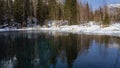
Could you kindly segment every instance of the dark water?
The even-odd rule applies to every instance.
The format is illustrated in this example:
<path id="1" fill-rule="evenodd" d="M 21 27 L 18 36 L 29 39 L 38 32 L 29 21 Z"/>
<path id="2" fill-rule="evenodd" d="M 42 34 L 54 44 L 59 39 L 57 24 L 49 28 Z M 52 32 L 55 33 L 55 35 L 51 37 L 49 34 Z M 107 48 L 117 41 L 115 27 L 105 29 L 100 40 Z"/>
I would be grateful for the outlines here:
<path id="1" fill-rule="evenodd" d="M 60 33 L 42 32 L 37 32 L 37 31 L 35 32 L 6 32 L 0 33 L 0 68 L 120 68 L 120 39 L 119 37 L 101 36 L 81 35 L 72 34 Z"/>

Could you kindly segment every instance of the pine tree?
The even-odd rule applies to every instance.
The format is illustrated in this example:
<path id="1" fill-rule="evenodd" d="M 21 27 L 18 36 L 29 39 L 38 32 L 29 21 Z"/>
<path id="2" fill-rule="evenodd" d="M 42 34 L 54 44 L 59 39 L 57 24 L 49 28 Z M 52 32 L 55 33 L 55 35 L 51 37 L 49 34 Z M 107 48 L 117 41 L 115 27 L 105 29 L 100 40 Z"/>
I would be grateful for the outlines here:
<path id="1" fill-rule="evenodd" d="M 57 11 L 56 8 L 57 10 L 56 1 L 54 0 L 49 0 L 49 18 L 53 20 L 56 19 L 57 19 L 57 14 L 56 16 L 57 12 L 56 14 Z"/>
<path id="2" fill-rule="evenodd" d="M 62 5 L 59 1 L 55 0 L 49 0 L 49 15 L 50 19 L 55 20 L 60 20 L 62 17 L 62 11 L 63 13 L 62 9 Z"/>
<path id="3" fill-rule="evenodd" d="M 48 1 L 44 1 L 46 0 L 42 1 L 44 0 L 38 0 L 37 9 L 37 18 L 38 18 L 41 25 L 45 24 L 43 22 L 50 17 L 48 16 L 49 14 L 49 12 Z"/>
<path id="4" fill-rule="evenodd" d="M 17 22 L 22 22 L 22 21 L 24 18 L 23 14 L 24 16 L 24 3 L 23 5 L 24 1 L 25 0 L 15 0 L 13 6 L 13 15 L 16 19 Z"/>
<path id="5" fill-rule="evenodd" d="M 23 20 L 26 20 L 30 15 L 31 17 L 31 15 L 30 11 L 31 13 L 30 7 L 31 3 L 30 5 L 30 0 L 23 0 L 23 7 L 22 5 L 23 9 L 23 13 L 22 17 L 23 15 Z"/>
<path id="6" fill-rule="evenodd" d="M 104 12 L 104 18 L 103 23 L 104 25 L 108 25 L 110 22 L 109 15 L 107 9 L 107 7 L 105 5 Z"/>
<path id="7" fill-rule="evenodd" d="M 2 0 L 0 0 L 0 25 L 1 25 L 3 21 L 4 11 L 4 6 L 3 5 L 4 1 Z"/>
<path id="8" fill-rule="evenodd" d="M 30 11 L 31 13 L 30 8 L 30 4 L 29 0 L 15 0 L 13 4 L 13 9 L 12 10 L 14 18 L 16 18 L 17 23 L 18 22 L 22 22 L 26 20 L 27 20 L 27 17 L 31 15 Z"/>
<path id="9" fill-rule="evenodd" d="M 33 16 L 37 17 L 37 6 L 38 0 L 32 0 L 33 10 Z"/>
<path id="10" fill-rule="evenodd" d="M 87 2 L 85 6 L 86 8 L 86 17 L 87 15 L 86 20 L 87 22 L 90 21 L 90 10 L 88 2 Z"/>
<path id="11" fill-rule="evenodd" d="M 65 5 L 65 19 L 67 19 L 70 23 L 68 24 L 73 24 L 77 23 L 77 0 L 66 0 Z"/>
<path id="12" fill-rule="evenodd" d="M 8 9 L 7 7 L 8 11 L 7 9 L 8 12 L 8 16 L 11 17 L 12 15 L 12 0 L 7 0 L 7 5 Z"/>

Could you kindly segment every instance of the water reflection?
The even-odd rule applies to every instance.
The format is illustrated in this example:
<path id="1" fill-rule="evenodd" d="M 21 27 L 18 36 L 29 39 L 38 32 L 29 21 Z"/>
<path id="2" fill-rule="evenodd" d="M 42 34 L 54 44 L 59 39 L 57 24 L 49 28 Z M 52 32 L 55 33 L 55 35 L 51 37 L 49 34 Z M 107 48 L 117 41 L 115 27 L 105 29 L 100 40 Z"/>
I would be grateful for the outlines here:
<path id="1" fill-rule="evenodd" d="M 120 67 L 120 63 L 119 59 L 120 55 L 120 39 L 119 37 L 101 36 L 83 35 L 78 35 L 65 33 L 53 32 L 40 32 L 34 31 L 36 32 L 27 31 L 29 32 L 8 32 L 0 33 L 0 63 L 1 61 L 0 66 L 2 68 L 118 68 Z"/>
<path id="2" fill-rule="evenodd" d="M 14 57 L 7 60 L 7 59 L 2 60 L 0 66 L 1 64 L 1 68 L 13 68 L 16 64 L 17 60 L 15 56 Z"/>

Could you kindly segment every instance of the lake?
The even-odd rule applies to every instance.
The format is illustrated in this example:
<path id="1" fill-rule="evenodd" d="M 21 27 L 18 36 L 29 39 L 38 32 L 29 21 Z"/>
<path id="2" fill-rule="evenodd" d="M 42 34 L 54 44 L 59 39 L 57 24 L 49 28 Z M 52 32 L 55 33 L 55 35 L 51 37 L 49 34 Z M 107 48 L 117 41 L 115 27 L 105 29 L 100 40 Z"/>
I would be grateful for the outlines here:
<path id="1" fill-rule="evenodd" d="M 120 68 L 120 37 L 106 36 L 88 35 L 81 34 L 81 35 L 74 34 L 68 33 L 53 32 L 45 31 L 26 31 L 22 32 L 1 32 L 0 35 L 0 68 Z"/>

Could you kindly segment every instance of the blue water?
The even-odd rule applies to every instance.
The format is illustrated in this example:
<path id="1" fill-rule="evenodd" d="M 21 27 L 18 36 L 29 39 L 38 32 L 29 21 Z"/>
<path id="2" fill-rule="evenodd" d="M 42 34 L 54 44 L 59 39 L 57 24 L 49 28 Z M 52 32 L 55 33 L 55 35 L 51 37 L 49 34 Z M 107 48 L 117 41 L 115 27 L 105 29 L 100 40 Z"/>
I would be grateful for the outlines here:
<path id="1" fill-rule="evenodd" d="M 4 32 L 0 33 L 0 68 L 120 68 L 120 39 L 119 37 L 103 36 L 85 35 L 81 35 L 65 33 L 49 32 L 42 32 L 32 31 L 29 31 L 25 32 Z"/>

